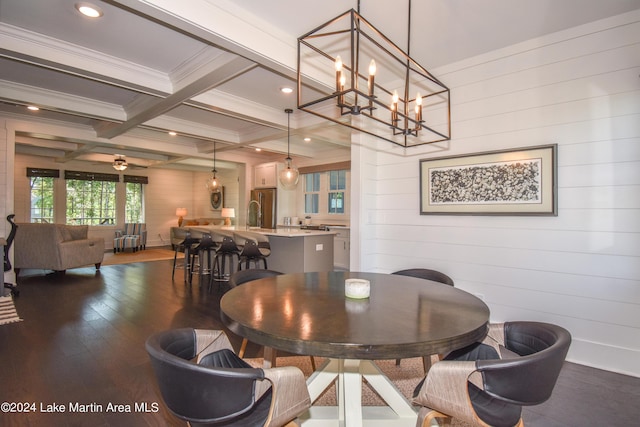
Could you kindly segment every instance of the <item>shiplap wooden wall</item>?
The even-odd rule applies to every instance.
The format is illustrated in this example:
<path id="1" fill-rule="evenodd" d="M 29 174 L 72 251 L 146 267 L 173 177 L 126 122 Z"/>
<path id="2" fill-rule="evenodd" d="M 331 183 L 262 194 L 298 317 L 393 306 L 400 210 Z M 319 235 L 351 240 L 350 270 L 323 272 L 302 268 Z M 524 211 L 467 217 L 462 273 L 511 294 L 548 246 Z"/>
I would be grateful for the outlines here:
<path id="1" fill-rule="evenodd" d="M 364 139 L 353 147 L 354 196 L 356 209 L 351 220 L 361 229 L 352 245 L 352 269 L 386 272 L 412 267 L 429 267 L 449 273 L 459 287 L 482 297 L 491 309 L 491 321 L 536 320 L 555 323 L 568 328 L 574 337 L 568 358 L 575 362 L 640 377 L 640 181 L 640 10 L 501 49 L 433 72 L 451 88 L 452 96 L 453 137 L 450 143 L 402 150 Z M 419 216 L 419 159 L 554 143 L 558 145 L 559 213 L 557 217 Z"/>

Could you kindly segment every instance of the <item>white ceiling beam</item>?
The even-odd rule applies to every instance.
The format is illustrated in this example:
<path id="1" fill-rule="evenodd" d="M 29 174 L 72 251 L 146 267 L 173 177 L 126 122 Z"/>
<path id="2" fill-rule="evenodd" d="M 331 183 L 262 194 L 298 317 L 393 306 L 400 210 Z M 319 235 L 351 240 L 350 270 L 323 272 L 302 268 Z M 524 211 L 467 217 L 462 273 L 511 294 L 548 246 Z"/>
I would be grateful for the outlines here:
<path id="1" fill-rule="evenodd" d="M 226 63 L 217 68 L 206 75 L 163 99 L 155 99 L 150 101 L 146 109 L 139 112 L 132 117 L 128 118 L 124 123 L 118 124 L 108 123 L 101 126 L 96 126 L 96 130 L 99 137 L 106 138 L 112 138 L 122 134 L 133 128 L 161 115 L 180 105 L 185 101 L 195 96 L 219 85 L 255 67 L 256 64 L 246 59 L 234 55 L 228 54 Z"/>

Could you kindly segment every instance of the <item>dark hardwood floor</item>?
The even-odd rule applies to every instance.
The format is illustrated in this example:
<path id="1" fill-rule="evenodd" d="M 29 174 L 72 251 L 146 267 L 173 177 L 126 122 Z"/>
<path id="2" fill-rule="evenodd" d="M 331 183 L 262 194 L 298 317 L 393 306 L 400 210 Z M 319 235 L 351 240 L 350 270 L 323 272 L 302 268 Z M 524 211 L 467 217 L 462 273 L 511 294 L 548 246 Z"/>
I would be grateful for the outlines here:
<path id="1" fill-rule="evenodd" d="M 181 271 L 177 271 L 175 283 L 171 281 L 172 260 L 123 265 L 105 266 L 97 273 L 93 267 L 69 270 L 65 275 L 46 275 L 41 271 L 23 271 L 18 282 L 21 294 L 14 302 L 23 322 L 0 326 L 0 402 L 15 402 L 14 409 L 25 404 L 36 404 L 36 411 L 17 413 L 0 412 L 0 426 L 143 426 L 184 425 L 167 412 L 157 390 L 144 344 L 149 335 L 159 330 L 189 326 L 207 329 L 223 329 L 219 317 L 220 292 L 215 284 L 211 292 L 195 283 L 189 288 L 182 281 Z M 636 426 L 640 415 L 640 379 L 566 363 L 551 400 L 541 405 L 525 409 L 524 417 L 526 426 Z M 250 344 L 247 356 L 258 356 L 259 348 Z M 87 405 L 70 414 L 71 403 Z M 239 347 L 241 338 L 229 334 L 234 346 Z M 65 413 L 54 413 L 56 403 L 67 409 Z M 140 412 L 136 405 L 148 404 L 148 412 Z M 109 408 L 108 404 L 124 406 Z"/>

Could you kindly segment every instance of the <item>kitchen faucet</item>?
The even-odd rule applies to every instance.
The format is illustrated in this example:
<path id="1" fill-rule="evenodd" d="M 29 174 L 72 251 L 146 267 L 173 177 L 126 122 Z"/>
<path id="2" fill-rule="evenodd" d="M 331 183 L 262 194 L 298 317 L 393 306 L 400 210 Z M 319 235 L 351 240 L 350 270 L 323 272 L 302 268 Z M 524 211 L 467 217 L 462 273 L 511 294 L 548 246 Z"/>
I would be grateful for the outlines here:
<path id="1" fill-rule="evenodd" d="M 258 228 L 262 228 L 262 223 L 261 204 L 256 200 L 251 200 L 248 205 L 247 211 L 246 228 L 248 231 L 250 222 L 249 219 L 250 213 L 250 209 L 253 202 L 257 205 L 257 222 L 256 224 Z"/>

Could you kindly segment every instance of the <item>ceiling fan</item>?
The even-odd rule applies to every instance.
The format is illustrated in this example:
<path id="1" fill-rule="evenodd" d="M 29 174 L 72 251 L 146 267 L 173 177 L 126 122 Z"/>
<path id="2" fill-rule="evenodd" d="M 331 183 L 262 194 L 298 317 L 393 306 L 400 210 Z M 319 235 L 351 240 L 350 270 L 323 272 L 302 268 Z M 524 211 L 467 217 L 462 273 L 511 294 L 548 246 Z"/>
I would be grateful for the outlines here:
<path id="1" fill-rule="evenodd" d="M 115 154 L 116 158 L 114 160 L 112 164 L 113 168 L 119 171 L 123 171 L 126 170 L 129 165 L 128 164 L 123 155 Z"/>

